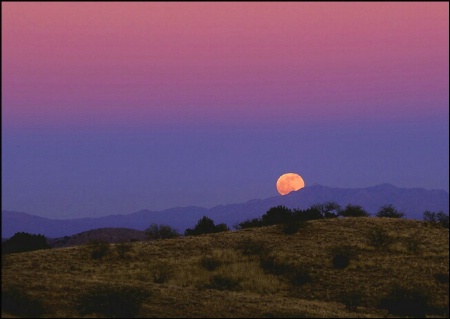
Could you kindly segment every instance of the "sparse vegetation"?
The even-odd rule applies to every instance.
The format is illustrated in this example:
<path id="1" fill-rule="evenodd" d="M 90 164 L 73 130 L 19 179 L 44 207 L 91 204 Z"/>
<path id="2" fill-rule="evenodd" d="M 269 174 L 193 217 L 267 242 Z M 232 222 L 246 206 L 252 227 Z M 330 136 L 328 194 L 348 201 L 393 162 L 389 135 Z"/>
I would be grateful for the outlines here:
<path id="1" fill-rule="evenodd" d="M 14 286 L 27 295 L 30 303 L 41 299 L 42 311 L 35 316 L 58 317 L 106 317 L 123 316 L 95 306 L 107 302 L 103 296 L 93 304 L 94 295 L 107 296 L 105 290 L 116 291 L 107 298 L 113 300 L 127 289 L 151 294 L 147 298 L 135 297 L 129 304 L 140 304 L 139 308 L 122 306 L 131 309 L 127 317 L 257 317 L 271 316 L 294 317 L 300 315 L 304 317 L 343 317 L 347 318 L 401 316 L 388 313 L 393 297 L 390 289 L 392 282 L 399 282 L 409 291 L 417 290 L 432 297 L 425 301 L 425 317 L 448 317 L 448 230 L 441 227 L 428 227 L 421 221 L 402 219 L 360 217 L 356 218 L 323 218 L 307 221 L 308 226 L 294 235 L 286 236 L 281 230 L 282 224 L 277 225 L 180 238 L 175 240 L 156 240 L 127 243 L 132 246 L 132 252 L 126 252 L 123 260 L 116 250 L 119 244 L 109 244 L 112 250 L 102 258 L 92 259 L 89 246 L 78 246 L 5 255 L 2 264 L 2 293 L 7 292 Z M 396 240 L 386 249 L 376 249 L 368 242 L 368 231 L 379 228 Z M 333 266 L 333 259 L 338 253 L 350 258 L 348 265 L 343 269 Z M 420 241 L 420 254 L 408 253 L 406 244 L 414 237 Z M 3 305 L 3 317 L 23 317 L 28 315 L 16 313 Z M 314 217 L 314 210 L 306 210 L 305 218 Z"/>

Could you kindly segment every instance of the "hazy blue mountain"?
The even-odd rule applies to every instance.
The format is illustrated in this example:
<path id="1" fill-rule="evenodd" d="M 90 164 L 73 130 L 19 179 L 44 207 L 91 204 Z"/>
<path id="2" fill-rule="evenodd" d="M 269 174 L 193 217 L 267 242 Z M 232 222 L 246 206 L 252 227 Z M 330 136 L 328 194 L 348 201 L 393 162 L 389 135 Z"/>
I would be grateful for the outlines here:
<path id="1" fill-rule="evenodd" d="M 200 218 L 205 215 L 211 218 L 217 223 L 226 223 L 229 227 L 244 220 L 262 216 L 270 207 L 284 205 L 290 208 L 307 208 L 315 204 L 333 200 L 342 206 L 349 204 L 360 205 L 370 213 L 375 214 L 382 205 L 391 204 L 399 210 L 405 212 L 407 218 L 422 219 L 423 212 L 427 210 L 449 212 L 449 194 L 442 190 L 428 190 L 421 188 L 399 188 L 389 184 L 382 184 L 376 186 L 364 188 L 335 188 L 318 185 L 309 186 L 284 196 L 276 196 L 265 199 L 255 199 L 242 203 L 221 205 L 208 209 L 194 206 L 190 207 L 174 208 L 161 211 L 144 210 L 126 215 L 111 215 L 103 217 L 62 220 L 43 218 L 20 212 L 2 211 L 2 237 L 7 238 L 20 231 L 43 234 L 48 237 L 53 238 L 67 236 L 93 229 L 108 227 L 117 227 L 143 230 L 153 223 L 169 225 L 183 233 L 186 228 L 193 227 Z"/>

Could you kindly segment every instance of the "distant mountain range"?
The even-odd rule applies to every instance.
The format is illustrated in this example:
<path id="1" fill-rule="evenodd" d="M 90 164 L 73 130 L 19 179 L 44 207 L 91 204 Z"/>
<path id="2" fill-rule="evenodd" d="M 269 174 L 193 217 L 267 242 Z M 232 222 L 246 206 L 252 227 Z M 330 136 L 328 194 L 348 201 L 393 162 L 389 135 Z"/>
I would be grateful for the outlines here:
<path id="1" fill-rule="evenodd" d="M 399 210 L 404 212 L 407 218 L 414 219 L 422 219 L 422 214 L 427 210 L 449 212 L 449 193 L 443 190 L 428 190 L 421 188 L 399 188 L 389 184 L 383 184 L 365 188 L 333 188 L 315 184 L 284 196 L 277 196 L 264 199 L 254 199 L 244 203 L 221 205 L 208 209 L 201 207 L 180 207 L 159 211 L 144 210 L 125 215 L 112 215 L 95 218 L 86 218 L 62 220 L 39 217 L 22 212 L 2 211 L 2 238 L 8 238 L 20 231 L 36 234 L 42 234 L 50 238 L 63 237 L 98 228 L 129 228 L 139 230 L 143 230 L 153 223 L 169 225 L 183 233 L 186 228 L 193 227 L 202 216 L 207 216 L 211 218 L 217 223 L 225 223 L 230 227 L 244 220 L 262 216 L 269 208 L 280 205 L 292 208 L 305 209 L 315 204 L 333 201 L 344 207 L 348 204 L 360 205 L 367 211 L 372 214 L 376 213 L 382 205 L 391 204 Z"/>

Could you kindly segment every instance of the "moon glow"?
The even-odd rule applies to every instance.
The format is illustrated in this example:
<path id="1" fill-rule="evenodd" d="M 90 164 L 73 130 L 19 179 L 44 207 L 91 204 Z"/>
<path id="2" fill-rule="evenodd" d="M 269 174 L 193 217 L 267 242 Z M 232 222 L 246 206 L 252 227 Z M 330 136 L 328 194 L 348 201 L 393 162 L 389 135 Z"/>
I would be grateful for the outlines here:
<path id="1" fill-rule="evenodd" d="M 292 191 L 297 191 L 305 186 L 305 185 L 304 181 L 300 175 L 293 173 L 288 173 L 281 175 L 277 181 L 276 186 L 276 187 L 278 191 L 281 195 L 286 195 L 290 193 Z"/>

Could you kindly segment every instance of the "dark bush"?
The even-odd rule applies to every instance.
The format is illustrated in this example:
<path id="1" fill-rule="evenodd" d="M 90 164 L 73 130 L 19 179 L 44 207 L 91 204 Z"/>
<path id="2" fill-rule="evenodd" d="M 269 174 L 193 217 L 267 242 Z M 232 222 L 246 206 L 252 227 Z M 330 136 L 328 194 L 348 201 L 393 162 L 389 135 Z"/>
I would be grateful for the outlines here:
<path id="1" fill-rule="evenodd" d="M 338 269 L 342 269 L 346 268 L 349 264 L 350 260 L 349 256 L 340 254 L 338 254 L 334 256 L 332 261 L 334 268 Z"/>
<path id="2" fill-rule="evenodd" d="M 44 307 L 42 301 L 39 300 L 32 297 L 20 288 L 16 287 L 12 287 L 2 291 L 2 311 L 16 316 L 34 318 L 42 316 L 44 312 Z"/>
<path id="3" fill-rule="evenodd" d="M 101 259 L 109 254 L 110 250 L 110 246 L 108 242 L 101 240 L 93 240 L 89 242 L 88 241 L 87 245 L 90 251 L 91 258 L 94 259 Z"/>
<path id="4" fill-rule="evenodd" d="M 292 221 L 285 223 L 282 226 L 283 233 L 289 235 L 297 233 L 299 230 L 306 227 L 306 221 L 296 220 L 292 220 Z"/>
<path id="5" fill-rule="evenodd" d="M 162 239 L 166 239 L 175 238 L 179 236 L 179 233 L 168 225 L 158 225 L 154 223 L 153 223 L 145 230 L 145 234 L 148 240 L 149 239 L 155 239 L 153 240 Z"/>
<path id="6" fill-rule="evenodd" d="M 287 275 L 289 280 L 292 285 L 297 286 L 302 286 L 307 283 L 311 282 L 312 278 L 308 269 L 303 267 L 293 267 L 288 273 Z"/>
<path id="7" fill-rule="evenodd" d="M 226 225 L 227 224 L 221 224 L 215 225 L 214 221 L 206 216 L 203 216 L 198 222 L 194 228 L 193 230 L 189 228 L 185 230 L 185 235 L 188 236 L 195 236 L 203 234 L 214 233 L 226 231 L 230 230 L 229 229 Z"/>
<path id="8" fill-rule="evenodd" d="M 166 262 L 162 262 L 155 265 L 152 270 L 153 278 L 153 282 L 156 283 L 165 283 L 170 279 L 173 274 L 173 267 L 169 264 Z"/>
<path id="9" fill-rule="evenodd" d="M 393 218 L 402 218 L 406 215 L 404 213 L 399 211 L 392 205 L 384 205 L 386 206 L 382 206 L 378 212 L 376 213 L 376 217 Z"/>
<path id="10" fill-rule="evenodd" d="M 248 238 L 243 240 L 238 244 L 238 249 L 240 249 L 244 255 L 248 256 L 255 255 L 264 255 L 269 253 L 269 250 L 264 242 L 260 241 L 253 240 L 253 239 Z"/>
<path id="11" fill-rule="evenodd" d="M 423 291 L 419 289 L 409 288 L 405 288 L 397 285 L 392 287 L 388 295 L 381 299 L 379 304 L 379 308 L 386 309 L 391 314 L 397 316 L 426 317 L 425 316 L 430 309 L 429 303 L 430 301 L 430 296 Z"/>
<path id="12" fill-rule="evenodd" d="M 130 252 L 132 249 L 132 245 L 128 243 L 122 242 L 123 243 L 118 243 L 116 246 L 116 250 L 120 258 L 125 258 L 127 252 Z"/>
<path id="13" fill-rule="evenodd" d="M 406 239 L 405 238 L 404 243 L 408 252 L 414 254 L 416 254 L 420 252 L 420 246 L 421 242 L 419 238 L 415 237 L 410 237 Z"/>
<path id="14" fill-rule="evenodd" d="M 437 273 L 433 275 L 436 281 L 442 284 L 449 283 L 449 274 L 447 273 Z"/>
<path id="15" fill-rule="evenodd" d="M 262 269 L 268 273 L 270 273 L 276 275 L 282 275 L 287 273 L 291 271 L 292 267 L 288 264 L 282 261 L 278 260 L 276 256 L 272 255 L 260 255 L 260 265 Z"/>
<path id="16" fill-rule="evenodd" d="M 215 275 L 211 277 L 209 284 L 206 285 L 206 288 L 220 290 L 229 290 L 234 291 L 241 290 L 240 281 L 240 280 L 232 278 L 227 276 L 221 275 Z"/>
<path id="17" fill-rule="evenodd" d="M 245 221 L 240 223 L 233 228 L 237 229 L 244 229 L 248 228 L 261 227 L 263 226 L 261 220 L 258 218 L 253 218 L 255 219 L 247 220 Z"/>
<path id="18" fill-rule="evenodd" d="M 133 318 L 138 315 L 142 304 L 150 295 L 148 291 L 138 288 L 132 287 L 118 286 L 100 285 L 88 291 L 80 296 L 78 300 L 78 306 L 79 314 L 83 316 L 94 314 L 99 314 L 111 318 Z"/>
<path id="19" fill-rule="evenodd" d="M 300 221 L 306 221 L 322 219 L 323 217 L 322 213 L 318 207 L 314 206 L 311 207 L 305 210 L 297 210 L 299 209 L 294 210 L 293 215 L 294 215 L 294 219 Z"/>
<path id="20" fill-rule="evenodd" d="M 388 235 L 386 231 L 379 227 L 376 227 L 368 231 L 367 236 L 367 243 L 371 246 L 375 247 L 377 249 L 387 249 L 393 242 L 394 241 L 392 237 Z"/>
<path id="21" fill-rule="evenodd" d="M 16 253 L 21 252 L 31 251 L 43 249 L 48 249 L 51 247 L 47 243 L 46 237 L 43 235 L 38 234 L 38 235 L 21 232 L 17 232 L 9 239 L 2 243 L 2 254 Z"/>
<path id="22" fill-rule="evenodd" d="M 340 301 L 345 305 L 346 309 L 351 310 L 349 311 L 354 311 L 358 308 L 357 307 L 362 305 L 363 298 L 363 294 L 359 291 L 352 290 L 350 291 L 346 291 L 341 293 L 340 296 Z"/>
<path id="23" fill-rule="evenodd" d="M 222 265 L 222 261 L 218 258 L 214 256 L 205 256 L 201 258 L 200 263 L 202 267 L 209 271 L 212 271 L 216 269 L 220 266 Z"/>
<path id="24" fill-rule="evenodd" d="M 340 211 L 339 215 L 345 217 L 368 217 L 369 215 L 362 207 L 358 205 L 354 205 L 348 204 L 344 210 Z"/>

